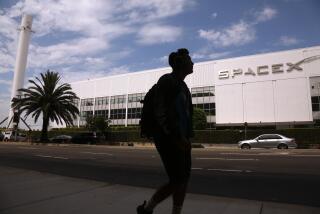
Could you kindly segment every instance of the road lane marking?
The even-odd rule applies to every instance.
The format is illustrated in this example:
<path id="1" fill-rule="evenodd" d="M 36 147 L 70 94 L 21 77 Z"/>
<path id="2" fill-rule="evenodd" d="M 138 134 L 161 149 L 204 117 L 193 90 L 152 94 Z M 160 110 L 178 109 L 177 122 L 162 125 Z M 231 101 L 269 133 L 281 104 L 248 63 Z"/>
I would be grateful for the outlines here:
<path id="1" fill-rule="evenodd" d="M 299 157 L 320 157 L 320 155 L 292 155 L 290 156 Z"/>
<path id="2" fill-rule="evenodd" d="M 284 152 L 282 153 L 259 153 L 256 155 L 268 155 L 266 156 L 271 155 L 288 155 L 291 153 Z"/>
<path id="3" fill-rule="evenodd" d="M 192 168 L 192 170 L 202 170 L 204 168 Z"/>
<path id="4" fill-rule="evenodd" d="M 38 149 L 40 148 L 28 147 L 16 147 L 19 149 L 30 149 L 31 150 Z"/>
<path id="5" fill-rule="evenodd" d="M 218 171 L 231 172 L 242 172 L 242 170 L 238 170 L 228 169 L 208 169 L 208 171 Z"/>
<path id="6" fill-rule="evenodd" d="M 214 171 L 229 172 L 244 172 L 249 173 L 253 171 L 249 170 L 244 170 L 230 169 L 206 169 L 209 171 Z"/>
<path id="7" fill-rule="evenodd" d="M 63 159 L 66 160 L 70 158 L 55 156 L 41 155 L 34 155 L 38 157 L 49 158 L 59 159 Z"/>
<path id="8" fill-rule="evenodd" d="M 219 153 L 222 155 L 243 155 L 240 153 Z"/>
<path id="9" fill-rule="evenodd" d="M 196 158 L 194 159 L 203 160 L 217 160 L 232 161 L 259 161 L 259 159 L 250 159 L 252 158 L 245 159 L 241 158 L 243 159 L 238 159 L 232 158 L 234 159 L 230 158 L 215 158 L 206 157 L 202 158 Z"/>
<path id="10" fill-rule="evenodd" d="M 109 153 L 103 153 L 89 152 L 80 152 L 86 154 L 100 155 L 104 155 L 113 156 L 113 154 Z"/>

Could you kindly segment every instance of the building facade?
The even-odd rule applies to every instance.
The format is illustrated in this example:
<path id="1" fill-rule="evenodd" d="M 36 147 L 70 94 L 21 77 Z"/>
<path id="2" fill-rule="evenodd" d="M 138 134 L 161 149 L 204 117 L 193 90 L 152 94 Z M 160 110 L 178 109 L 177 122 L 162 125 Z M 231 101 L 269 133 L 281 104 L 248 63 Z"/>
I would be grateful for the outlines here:
<path id="1" fill-rule="evenodd" d="M 192 94 L 192 102 L 195 107 L 203 109 L 207 115 L 207 122 L 213 126 L 241 126 L 245 123 L 256 126 L 296 124 L 312 124 L 320 119 L 320 46 L 270 53 L 204 62 L 194 64 L 194 73 L 188 76 L 185 80 Z M 157 69 L 118 75 L 70 83 L 73 89 L 80 99 L 76 101 L 80 111 L 80 116 L 74 124 L 80 126 L 85 125 L 86 116 L 100 116 L 110 120 L 112 125 L 137 125 L 141 116 L 142 105 L 140 102 L 144 97 L 146 93 L 157 81 L 163 74 L 171 72 L 171 67 Z"/>

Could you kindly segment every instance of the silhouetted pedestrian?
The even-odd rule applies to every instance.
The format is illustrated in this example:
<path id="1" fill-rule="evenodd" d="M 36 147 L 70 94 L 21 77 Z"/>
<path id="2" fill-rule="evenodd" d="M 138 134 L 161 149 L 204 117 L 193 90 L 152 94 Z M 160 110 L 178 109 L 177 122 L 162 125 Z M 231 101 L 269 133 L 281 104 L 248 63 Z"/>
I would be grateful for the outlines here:
<path id="1" fill-rule="evenodd" d="M 173 199 L 173 205 L 172 214 L 180 214 L 185 197 L 191 169 L 191 145 L 189 139 L 193 136 L 192 121 L 192 117 L 193 111 L 191 95 L 189 89 L 184 81 L 185 77 L 193 72 L 193 64 L 188 50 L 183 48 L 169 54 L 169 64 L 172 68 L 172 72 L 168 74 L 163 75 L 158 81 L 155 94 L 154 104 L 154 108 L 156 124 L 156 130 L 153 137 L 158 152 L 161 158 L 167 174 L 169 178 L 169 182 L 160 187 L 148 201 L 137 207 L 137 214 L 151 214 L 156 206 L 165 199 L 172 195 Z"/>

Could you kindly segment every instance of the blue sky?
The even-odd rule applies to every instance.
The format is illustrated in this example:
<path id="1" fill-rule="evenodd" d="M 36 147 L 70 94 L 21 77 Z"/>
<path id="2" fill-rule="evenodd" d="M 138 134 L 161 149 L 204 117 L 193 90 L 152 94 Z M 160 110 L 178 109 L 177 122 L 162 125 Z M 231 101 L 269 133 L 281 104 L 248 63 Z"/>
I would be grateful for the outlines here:
<path id="1" fill-rule="evenodd" d="M 182 47 L 188 48 L 194 61 L 196 62 L 291 49 L 320 45 L 320 0 L 120 0 L 20 0 L 0 0 L 0 120 L 6 116 L 8 111 L 18 35 L 17 29 L 21 21 L 21 14 L 26 13 L 32 14 L 34 18 L 33 25 L 34 32 L 30 43 L 26 79 L 31 78 L 48 69 L 58 71 L 66 82 L 162 67 L 167 66 L 167 57 L 170 52 Z"/>

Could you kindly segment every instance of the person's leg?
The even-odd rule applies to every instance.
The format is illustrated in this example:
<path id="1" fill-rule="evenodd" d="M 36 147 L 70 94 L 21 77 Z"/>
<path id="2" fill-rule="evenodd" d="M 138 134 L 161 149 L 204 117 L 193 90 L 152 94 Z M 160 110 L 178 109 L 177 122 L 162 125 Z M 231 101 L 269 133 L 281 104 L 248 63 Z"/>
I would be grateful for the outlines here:
<path id="1" fill-rule="evenodd" d="M 170 150 L 172 149 L 167 146 L 168 144 L 165 139 L 160 138 L 160 140 L 156 138 L 155 144 L 158 152 L 160 156 L 165 169 L 170 181 L 164 185 L 157 189 L 157 190 L 145 205 L 142 205 L 147 212 L 152 213 L 153 209 L 160 203 L 171 195 L 172 195 L 175 190 L 176 186 L 171 181 L 174 176 L 173 176 L 175 168 L 174 166 L 175 162 L 173 158 L 175 154 Z"/>
<path id="2" fill-rule="evenodd" d="M 175 186 L 169 183 L 166 184 L 162 186 L 158 189 L 147 203 L 145 207 L 146 210 L 148 211 L 152 211 L 156 206 L 157 205 L 170 196 L 175 190 Z"/>
<path id="3" fill-rule="evenodd" d="M 182 183 L 184 184 L 177 184 L 173 193 L 173 207 L 172 214 L 177 214 L 181 213 L 181 212 L 185 198 L 186 194 L 187 187 L 187 183 Z"/>
<path id="4" fill-rule="evenodd" d="M 179 158 L 179 166 L 177 170 L 179 177 L 179 182 L 176 184 L 174 193 L 173 194 L 173 205 L 172 214 L 180 214 L 182 209 L 186 194 L 186 192 L 190 175 L 191 169 L 191 149 L 185 151 L 178 156 Z"/>

